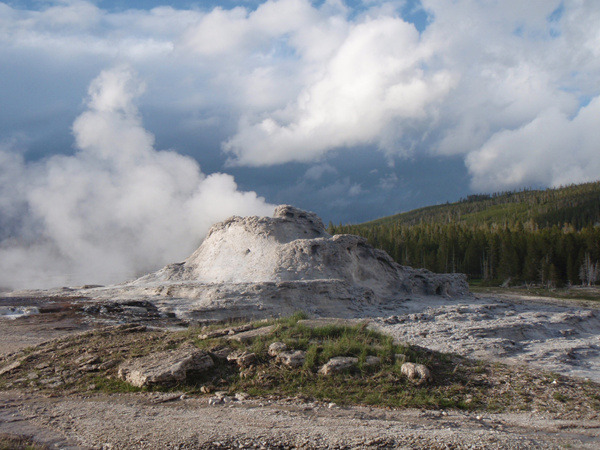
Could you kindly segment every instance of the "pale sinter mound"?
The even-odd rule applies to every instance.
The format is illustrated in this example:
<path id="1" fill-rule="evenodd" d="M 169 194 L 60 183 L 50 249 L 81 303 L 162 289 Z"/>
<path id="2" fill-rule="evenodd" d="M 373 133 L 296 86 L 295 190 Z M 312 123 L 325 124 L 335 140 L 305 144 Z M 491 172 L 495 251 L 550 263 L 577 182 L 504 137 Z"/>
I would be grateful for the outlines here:
<path id="1" fill-rule="evenodd" d="M 147 275 L 123 286 L 126 290 L 153 296 L 184 299 L 170 305 L 180 314 L 190 315 L 193 310 L 204 314 L 221 312 L 236 316 L 235 309 L 246 310 L 242 315 L 264 316 L 274 314 L 278 315 L 300 310 L 323 315 L 356 315 L 370 305 L 401 301 L 409 295 L 460 296 L 468 293 L 466 278 L 461 274 L 435 274 L 426 270 L 400 266 L 385 253 L 370 246 L 364 238 L 351 235 L 331 235 L 327 233 L 321 220 L 314 214 L 286 205 L 276 207 L 273 217 L 232 217 L 212 227 L 200 247 L 182 263 L 172 264 L 155 273 Z M 166 302 L 160 301 L 161 306 L 166 307 Z"/>

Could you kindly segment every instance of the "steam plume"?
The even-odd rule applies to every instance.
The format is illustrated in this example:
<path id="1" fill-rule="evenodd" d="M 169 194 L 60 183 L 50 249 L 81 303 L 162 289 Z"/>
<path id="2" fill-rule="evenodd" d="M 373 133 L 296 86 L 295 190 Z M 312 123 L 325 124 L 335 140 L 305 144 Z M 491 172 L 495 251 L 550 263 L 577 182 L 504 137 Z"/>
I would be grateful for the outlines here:
<path id="1" fill-rule="evenodd" d="M 102 72 L 90 85 L 86 111 L 75 120 L 73 130 L 77 151 L 73 156 L 57 155 L 35 163 L 27 163 L 20 155 L 0 148 L 0 227 L 3 231 L 0 244 L 0 286 L 13 288 L 54 286 L 67 284 L 106 283 L 121 281 L 185 257 L 197 246 L 211 224 L 230 215 L 270 214 L 273 208 L 255 193 L 239 191 L 232 176 L 220 173 L 204 175 L 195 160 L 172 151 L 155 151 L 153 135 L 144 129 L 134 100 L 144 89 L 128 67 L 121 67 Z"/>

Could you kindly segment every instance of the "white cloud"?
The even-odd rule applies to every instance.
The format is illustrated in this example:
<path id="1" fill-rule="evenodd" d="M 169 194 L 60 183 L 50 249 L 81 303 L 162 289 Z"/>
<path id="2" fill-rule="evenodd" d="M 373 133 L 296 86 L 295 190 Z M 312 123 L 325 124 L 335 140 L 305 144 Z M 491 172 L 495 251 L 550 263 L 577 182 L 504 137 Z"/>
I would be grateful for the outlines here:
<path id="1" fill-rule="evenodd" d="M 339 0 L 329 0 L 318 6 L 307 0 L 267 0 L 251 11 L 241 0 L 235 9 L 187 10 L 168 7 L 110 12 L 88 1 L 49 1 L 47 8 L 39 11 L 20 10 L 0 2 L 0 63 L 11 70 L 0 71 L 1 81 L 11 82 L 1 100 L 16 88 L 25 96 L 31 90 L 27 82 L 33 74 L 50 73 L 34 79 L 44 87 L 36 91 L 36 101 L 50 111 L 78 84 L 103 67 L 126 62 L 138 71 L 148 86 L 143 106 L 182 117 L 182 121 L 162 125 L 195 138 L 194 127 L 220 137 L 232 165 L 264 166 L 296 161 L 318 164 L 330 151 L 342 152 L 353 146 L 381 149 L 389 159 L 406 156 L 418 158 L 420 153 L 463 156 L 473 177 L 473 188 L 497 189 L 522 184 L 567 182 L 587 179 L 600 156 L 583 148 L 574 150 L 579 159 L 576 165 L 560 155 L 543 135 L 550 122 L 566 130 L 576 128 L 583 137 L 597 134 L 595 123 L 580 121 L 582 100 L 600 96 L 600 8 L 595 0 L 556 0 L 525 2 L 518 0 L 421 0 L 431 20 L 422 34 L 400 16 L 404 1 L 363 2 L 360 14 Z M 153 139 L 144 129 L 129 126 L 138 120 L 134 114 L 119 118 L 93 110 L 98 124 L 108 128 L 123 127 L 122 136 L 144 149 Z M 111 152 L 111 133 L 94 135 L 90 129 L 77 140 L 89 152 Z M 41 119 L 24 105 L 20 113 L 21 132 Z M 532 170 L 531 159 L 552 160 L 553 168 Z M 485 159 L 494 161 L 501 176 L 492 176 Z M 126 162 L 131 155 L 103 155 Z M 515 149 L 501 145 L 510 135 Z M 19 111 L 21 102 L 14 101 L 11 108 Z M 77 122 L 83 128 L 87 112 Z"/>
<path id="2" fill-rule="evenodd" d="M 399 179 L 395 173 L 391 172 L 383 177 L 379 180 L 379 187 L 383 190 L 388 191 L 396 188 L 399 181 Z"/>
<path id="3" fill-rule="evenodd" d="M 210 225 L 231 215 L 270 214 L 273 208 L 253 192 L 240 192 L 231 176 L 219 173 L 205 176 L 195 160 L 170 151 L 156 151 L 153 147 L 153 136 L 142 127 L 141 119 L 133 101 L 140 92 L 140 83 L 128 68 L 121 67 L 101 73 L 90 85 L 87 109 L 74 123 L 73 130 L 78 150 L 74 156 L 54 156 L 37 163 L 25 163 L 22 158 L 5 150 L 0 153 L 0 203 L 6 228 L 14 222 L 13 233 L 0 243 L 0 286 L 21 287 L 44 286 L 67 283 L 103 283 L 123 280 L 181 259 L 193 251 Z"/>
<path id="4" fill-rule="evenodd" d="M 573 71 L 566 67 L 564 57 L 554 54 L 557 50 L 562 54 L 561 46 L 562 38 L 552 38 L 547 18 L 559 5 L 560 1 L 536 2 L 489 2 L 485 3 L 463 0 L 452 3 L 435 0 L 426 0 L 424 5 L 435 14 L 436 19 L 425 33 L 424 40 L 434 53 L 438 64 L 455 74 L 459 81 L 438 112 L 436 127 L 438 139 L 431 142 L 434 151 L 443 154 L 464 154 L 476 150 L 497 130 L 517 128 L 534 119 L 540 112 L 554 106 L 570 114 L 574 113 L 578 106 L 577 97 L 568 91 L 569 81 L 564 70 Z"/>
<path id="5" fill-rule="evenodd" d="M 361 185 L 356 183 L 351 185 L 348 191 L 348 194 L 351 196 L 356 196 L 364 192 Z"/>
<path id="6" fill-rule="evenodd" d="M 320 76 L 307 84 L 292 103 L 260 120 L 247 116 L 240 122 L 239 132 L 225 143 L 224 149 L 233 155 L 232 163 L 258 166 L 293 161 L 311 161 L 336 148 L 375 143 L 392 151 L 389 133 L 398 133 L 398 121 L 426 117 L 428 107 L 445 96 L 454 83 L 450 74 L 442 70 L 426 74 L 420 67 L 425 63 L 427 54 L 419 46 L 419 35 L 415 28 L 400 19 L 391 17 L 367 18 L 363 22 L 352 26 L 340 46 L 324 66 Z"/>
<path id="7" fill-rule="evenodd" d="M 327 163 L 315 165 L 307 169 L 303 177 L 308 180 L 317 181 L 324 177 L 324 176 L 328 174 L 333 175 L 337 175 L 337 170 L 331 165 Z"/>
<path id="8" fill-rule="evenodd" d="M 600 97 L 596 97 L 573 118 L 571 119 L 556 108 L 546 110 L 529 123 L 518 129 L 498 132 L 477 151 L 471 153 L 466 160 L 467 166 L 473 177 L 472 182 L 474 190 L 485 190 L 503 188 L 515 188 L 529 184 L 555 186 L 597 180 L 600 173 L 600 161 L 598 157 L 600 146 L 600 133 L 591 133 L 591 129 L 598 126 L 600 115 Z"/>
<path id="9" fill-rule="evenodd" d="M 374 9 L 354 19 L 344 18 L 345 26 L 337 27 L 336 42 L 319 62 L 319 68 L 306 73 L 283 106 L 242 111 L 237 133 L 224 143 L 224 149 L 231 155 L 230 164 L 257 166 L 296 161 L 308 162 L 318 160 L 331 150 L 363 145 L 376 145 L 390 157 L 412 155 L 416 152 L 445 155 L 464 154 L 472 174 L 476 177 L 475 155 L 499 132 L 518 130 L 553 109 L 566 116 L 577 114 L 581 98 L 598 95 L 599 69 L 598 52 L 600 9 L 591 2 L 562 2 L 558 0 L 533 4 L 516 1 L 483 3 L 467 0 L 452 2 L 425 0 L 424 5 L 434 19 L 421 36 L 412 26 L 403 21 L 389 5 L 378 12 Z M 516 162 L 503 168 L 513 170 L 529 156 L 544 149 L 533 144 L 519 149 L 509 158 Z M 526 175 L 518 182 L 527 184 L 540 181 L 527 170 L 521 169 Z M 306 55 L 308 44 L 300 55 L 301 68 L 312 67 Z M 504 188 L 507 184 L 495 178 L 485 188 L 492 189 Z M 290 28 L 289 44 L 294 50 L 294 29 Z M 575 181 L 580 179 L 573 170 L 566 170 Z M 579 130 L 585 134 L 595 133 L 592 128 Z M 600 156 L 588 154 L 588 158 L 599 160 Z M 317 48 L 319 42 L 306 40 Z M 484 186 L 475 180 L 472 186 Z"/>

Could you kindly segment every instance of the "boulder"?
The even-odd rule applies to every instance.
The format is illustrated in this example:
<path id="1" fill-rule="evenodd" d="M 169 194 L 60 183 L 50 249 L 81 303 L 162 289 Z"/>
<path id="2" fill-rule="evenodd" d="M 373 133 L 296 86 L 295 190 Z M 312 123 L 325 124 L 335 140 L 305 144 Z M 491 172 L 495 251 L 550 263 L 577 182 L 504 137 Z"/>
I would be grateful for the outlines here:
<path id="1" fill-rule="evenodd" d="M 274 342 L 269 346 L 268 350 L 268 354 L 273 357 L 277 356 L 281 353 L 287 350 L 287 348 L 288 348 L 286 344 L 282 342 Z"/>
<path id="2" fill-rule="evenodd" d="M 407 377 L 410 381 L 416 384 L 421 384 L 433 381 L 433 378 L 430 369 L 425 366 L 426 365 L 407 362 L 401 365 L 401 373 Z"/>
<path id="3" fill-rule="evenodd" d="M 324 365 L 319 369 L 319 373 L 326 375 L 331 375 L 339 373 L 350 369 L 354 367 L 358 364 L 358 358 L 354 357 L 333 357 Z"/>
<path id="4" fill-rule="evenodd" d="M 169 351 L 159 352 L 143 357 L 127 361 L 121 364 L 118 370 L 118 377 L 135 386 L 140 387 L 154 385 L 168 385 L 186 381 L 189 375 L 194 372 L 198 372 L 206 370 L 212 367 L 214 363 L 212 359 L 206 352 L 196 349 L 185 348 Z"/>
<path id="5" fill-rule="evenodd" d="M 249 394 L 248 394 L 244 392 L 237 392 L 239 393 L 235 393 L 234 398 L 238 401 L 244 401 L 248 399 L 250 397 Z"/>
<path id="6" fill-rule="evenodd" d="M 228 355 L 227 358 L 228 361 L 235 361 L 239 367 L 244 368 L 248 367 L 254 364 L 257 358 L 255 353 L 248 352 L 244 352 L 238 353 L 240 352 L 235 352 Z"/>
<path id="7" fill-rule="evenodd" d="M 248 331 L 253 329 L 254 325 L 251 323 L 249 324 L 245 324 L 233 327 L 231 327 L 228 331 L 228 335 L 233 335 L 239 333 Z"/>
<path id="8" fill-rule="evenodd" d="M 5 366 L 0 369 L 0 376 L 1 376 L 12 371 L 17 369 L 22 365 L 22 361 L 18 359 L 18 361 L 13 362 Z"/>
<path id="9" fill-rule="evenodd" d="M 230 354 L 234 352 L 234 350 L 229 347 L 220 347 L 213 349 L 210 351 L 210 355 L 215 359 L 227 359 L 227 358 Z"/>
<path id="10" fill-rule="evenodd" d="M 276 361 L 290 368 L 297 368 L 303 365 L 305 360 L 306 352 L 299 350 L 294 351 L 286 351 L 280 352 L 277 356 Z"/>

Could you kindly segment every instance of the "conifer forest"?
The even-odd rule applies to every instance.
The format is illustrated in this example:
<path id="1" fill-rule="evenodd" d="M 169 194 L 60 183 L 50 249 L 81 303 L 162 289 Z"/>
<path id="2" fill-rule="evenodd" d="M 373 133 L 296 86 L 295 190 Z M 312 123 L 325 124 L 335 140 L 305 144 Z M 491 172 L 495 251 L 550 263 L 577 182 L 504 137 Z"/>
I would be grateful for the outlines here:
<path id="1" fill-rule="evenodd" d="M 356 234 L 367 238 L 371 244 L 386 251 L 400 264 L 424 268 L 437 272 L 465 272 L 471 280 L 479 280 L 488 285 L 512 285 L 528 283 L 550 287 L 573 285 L 592 285 L 600 283 L 600 181 L 546 190 L 528 190 L 469 196 L 456 203 L 431 206 L 357 225 L 328 225 L 332 234 Z"/>

